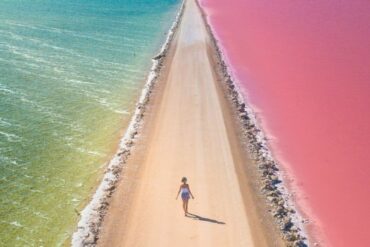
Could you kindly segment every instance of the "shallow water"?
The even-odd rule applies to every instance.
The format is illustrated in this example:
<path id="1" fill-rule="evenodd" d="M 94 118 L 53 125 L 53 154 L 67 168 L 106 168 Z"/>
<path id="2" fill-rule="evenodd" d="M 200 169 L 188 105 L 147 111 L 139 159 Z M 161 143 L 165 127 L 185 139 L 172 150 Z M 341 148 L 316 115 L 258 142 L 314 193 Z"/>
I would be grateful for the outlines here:
<path id="1" fill-rule="evenodd" d="M 200 0 L 227 56 L 236 76 L 262 122 L 264 128 L 271 138 L 270 142 L 276 156 L 294 180 L 292 186 L 299 191 L 295 197 L 313 222 L 311 231 L 321 240 L 328 240 L 323 246 L 370 246 L 370 237 L 368 230 L 370 215 L 370 165 L 370 154 L 368 150 L 370 143 L 370 96 L 370 1 L 339 1 L 335 0 L 311 1 L 232 0 L 227 2 L 220 0 Z"/>
<path id="2" fill-rule="evenodd" d="M 29 0 L 21 1 L 0 1 L 0 203 L 0 246 L 60 246 L 70 237 L 76 226 L 78 217 L 77 213 L 87 202 L 101 176 L 105 162 L 111 157 L 125 128 L 151 65 L 151 57 L 158 51 L 175 16 L 180 2 L 172 0 L 151 1 L 147 0 L 131 1 L 56 1 L 52 0 L 34 1 Z"/>

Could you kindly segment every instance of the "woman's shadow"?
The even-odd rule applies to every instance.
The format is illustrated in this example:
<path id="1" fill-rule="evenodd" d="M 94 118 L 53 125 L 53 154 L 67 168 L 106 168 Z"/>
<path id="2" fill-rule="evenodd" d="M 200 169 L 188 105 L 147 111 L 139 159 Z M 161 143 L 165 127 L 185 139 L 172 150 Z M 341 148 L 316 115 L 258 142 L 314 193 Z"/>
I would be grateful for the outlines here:
<path id="1" fill-rule="evenodd" d="M 186 217 L 193 218 L 191 219 L 197 220 L 204 221 L 217 224 L 225 224 L 227 223 L 219 221 L 212 219 L 203 217 L 195 214 L 189 213 L 187 213 Z"/>

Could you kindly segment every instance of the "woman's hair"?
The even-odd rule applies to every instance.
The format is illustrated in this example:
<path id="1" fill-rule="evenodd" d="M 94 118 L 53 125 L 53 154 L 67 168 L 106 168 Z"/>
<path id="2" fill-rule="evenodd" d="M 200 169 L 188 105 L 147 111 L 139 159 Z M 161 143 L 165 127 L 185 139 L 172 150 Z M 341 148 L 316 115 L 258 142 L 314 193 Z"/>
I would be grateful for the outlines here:
<path id="1" fill-rule="evenodd" d="M 182 183 L 183 181 L 183 183 L 187 182 L 187 178 L 185 177 L 184 176 L 181 180 Z"/>

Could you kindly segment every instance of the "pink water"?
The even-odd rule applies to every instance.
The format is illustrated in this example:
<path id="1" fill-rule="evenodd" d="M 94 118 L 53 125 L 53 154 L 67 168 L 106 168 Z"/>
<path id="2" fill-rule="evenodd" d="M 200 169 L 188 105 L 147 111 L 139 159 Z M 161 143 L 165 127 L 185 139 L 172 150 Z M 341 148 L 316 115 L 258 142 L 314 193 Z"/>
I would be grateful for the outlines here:
<path id="1" fill-rule="evenodd" d="M 274 138 L 271 143 L 275 155 L 294 179 L 293 187 L 300 192 L 297 199 L 298 206 L 313 220 L 311 234 L 321 232 L 319 239 L 328 241 L 323 246 L 370 246 L 370 69 L 370 0 L 277 1 L 265 0 L 199 0 L 221 44 L 231 66 L 248 95 L 248 99 L 258 111 L 264 127 Z"/>

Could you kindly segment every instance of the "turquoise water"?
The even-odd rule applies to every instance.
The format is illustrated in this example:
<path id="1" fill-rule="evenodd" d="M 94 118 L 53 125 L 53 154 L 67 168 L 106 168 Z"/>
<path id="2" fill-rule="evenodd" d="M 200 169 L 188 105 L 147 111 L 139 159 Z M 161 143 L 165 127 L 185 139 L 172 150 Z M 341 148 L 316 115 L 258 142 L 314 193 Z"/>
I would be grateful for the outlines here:
<path id="1" fill-rule="evenodd" d="M 104 166 L 114 151 L 129 119 L 151 64 L 150 58 L 156 53 L 166 37 L 166 32 L 174 19 L 180 2 L 167 0 L 82 1 L 30 0 L 1 0 L 0 5 L 0 246 L 59 246 L 68 243 L 77 223 L 78 213 L 88 201 L 102 175 Z"/>

